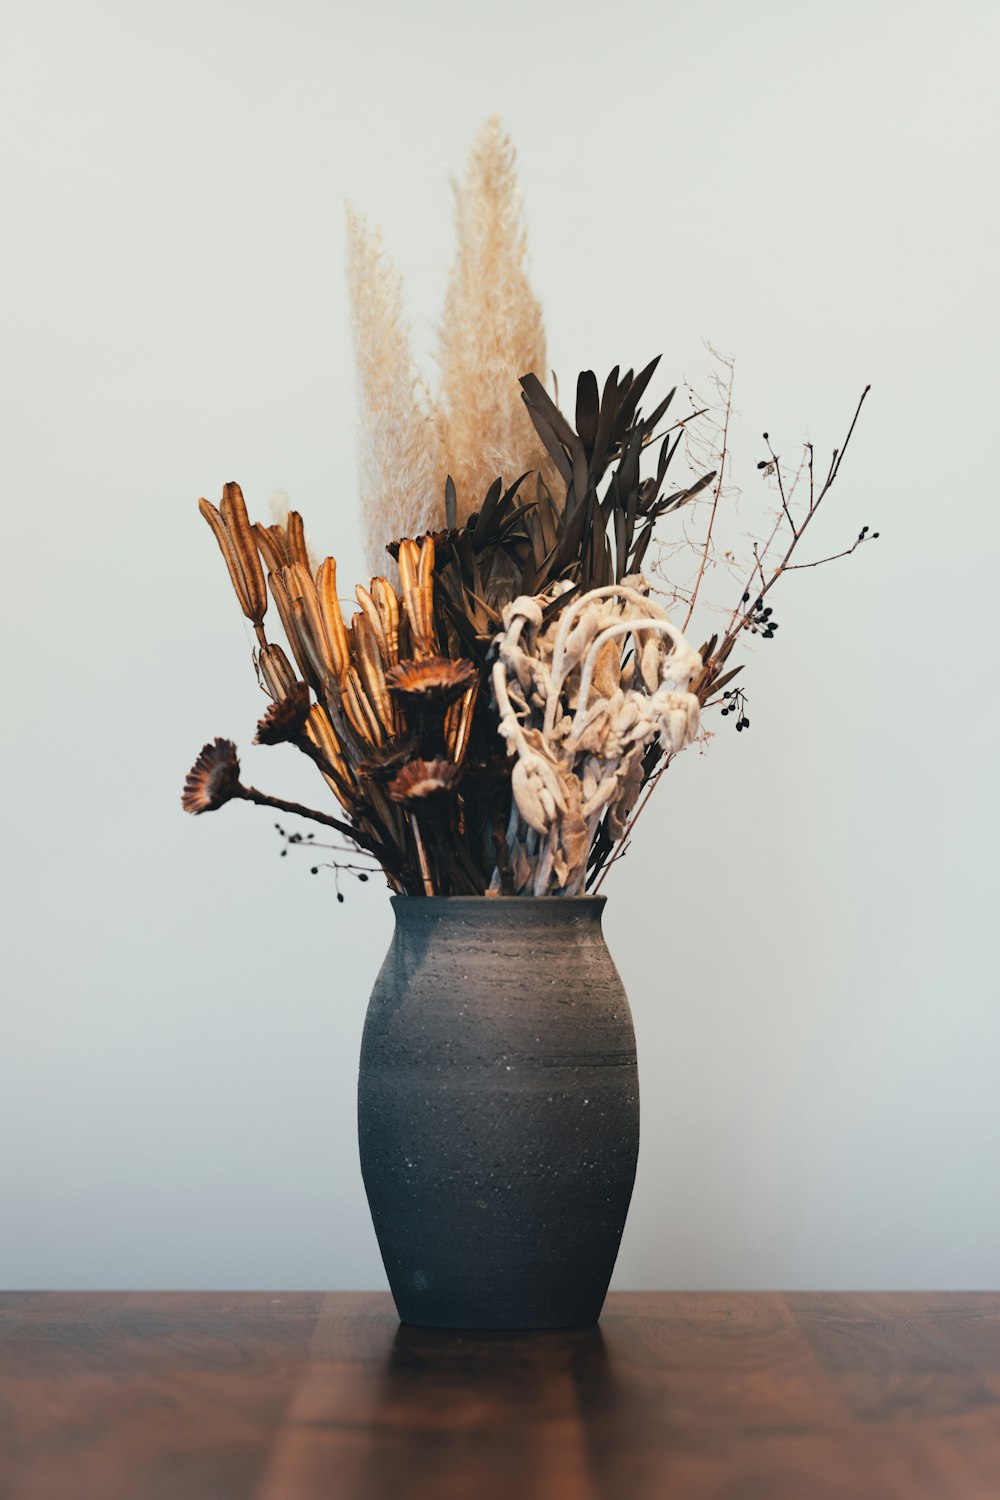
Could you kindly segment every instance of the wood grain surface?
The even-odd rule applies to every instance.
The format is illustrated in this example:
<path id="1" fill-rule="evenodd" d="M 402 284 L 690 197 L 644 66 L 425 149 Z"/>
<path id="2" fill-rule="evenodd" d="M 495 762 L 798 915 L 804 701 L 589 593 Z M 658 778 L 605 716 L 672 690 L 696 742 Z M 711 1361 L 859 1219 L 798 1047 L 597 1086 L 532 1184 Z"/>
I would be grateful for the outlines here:
<path id="1" fill-rule="evenodd" d="M 3 1500 L 469 1500 L 606 1500 L 847 1500 L 997 1500 L 1000 1495 L 1000 1294 L 739 1294 L 659 1293 L 612 1294 L 599 1329 L 531 1334 L 454 1334 L 400 1327 L 387 1294 L 10 1293 L 0 1296 L 0 1495 Z"/>

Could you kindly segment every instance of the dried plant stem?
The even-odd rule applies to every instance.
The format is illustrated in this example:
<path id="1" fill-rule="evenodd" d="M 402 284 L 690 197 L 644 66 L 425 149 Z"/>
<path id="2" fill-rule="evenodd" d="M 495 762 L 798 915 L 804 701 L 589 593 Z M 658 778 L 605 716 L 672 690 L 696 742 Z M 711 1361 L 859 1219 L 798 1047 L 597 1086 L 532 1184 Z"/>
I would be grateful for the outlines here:
<path id="1" fill-rule="evenodd" d="M 765 436 L 778 477 L 782 511 L 762 552 L 754 545 L 754 564 L 743 593 L 750 592 L 754 578 L 759 574 L 761 587 L 755 593 L 754 605 L 759 606 L 779 577 L 785 572 L 811 567 L 849 555 L 867 538 L 862 534 L 849 549 L 811 563 L 793 564 L 790 560 L 808 525 L 837 476 L 870 386 L 866 385 L 860 397 L 843 444 L 834 450 L 827 476 L 817 494 L 813 482 L 812 446 L 808 446 L 808 464 L 810 484 L 810 496 L 808 510 L 797 528 L 789 511 L 778 459 Z M 604 867 L 592 891 L 597 894 L 612 866 L 624 853 L 635 825 L 673 756 L 669 756 L 650 778 L 616 848 Z M 742 604 L 733 611 L 726 631 L 715 654 L 715 660 L 720 663 L 726 660 L 739 633 L 749 621 L 750 615 Z M 791 537 L 782 559 L 768 578 L 763 562 L 784 520 L 788 521 Z M 711 523 L 692 602 L 692 607 L 703 572 L 711 530 Z M 726 409 L 726 425 L 731 404 L 727 398 Z M 723 438 L 723 455 L 725 451 L 725 428 Z M 720 462 L 720 485 L 723 466 Z"/>
<path id="2" fill-rule="evenodd" d="M 612 867 L 625 853 L 635 824 L 649 800 L 659 781 L 673 759 L 673 755 L 667 755 L 664 761 L 650 778 L 640 800 L 628 821 L 617 847 L 605 865 L 591 894 L 597 895 Z"/>
<path id="3" fill-rule="evenodd" d="M 312 820 L 334 829 L 371 853 L 377 858 L 381 858 L 385 852 L 378 843 L 359 830 L 339 819 L 289 800 L 272 796 L 253 788 L 241 784 L 234 795 L 238 798 Z"/>
<path id="4" fill-rule="evenodd" d="M 787 572 L 801 570 L 819 566 L 851 555 L 863 543 L 872 539 L 872 536 L 866 535 L 857 538 L 850 547 L 839 552 L 807 563 L 787 564 L 783 567 L 783 572 Z"/>
<path id="5" fill-rule="evenodd" d="M 797 529 L 790 520 L 791 538 L 783 556 L 768 579 L 764 566 L 764 561 L 785 516 L 779 517 L 763 551 L 754 546 L 754 563 L 744 592 L 748 592 L 755 576 L 759 571 L 761 584 L 755 595 L 754 603 L 760 604 L 782 574 L 800 567 L 811 566 L 834 558 L 817 560 L 816 564 L 791 564 L 790 560 L 806 529 L 835 480 L 852 436 L 862 407 L 871 387 L 867 384 L 859 399 L 846 437 L 840 448 L 834 449 L 829 470 L 818 493 L 814 493 L 811 445 L 809 451 L 810 499 L 807 512 Z M 733 612 L 717 653 L 717 660 L 725 661 L 737 635 L 750 618 L 741 604 Z"/>
<path id="6" fill-rule="evenodd" d="M 732 395 L 734 376 L 734 362 L 717 355 L 728 370 L 729 374 L 725 390 L 723 424 L 719 454 L 718 471 L 713 493 L 711 510 L 698 571 L 685 618 L 680 628 L 685 633 L 694 611 L 709 556 L 715 519 L 723 486 L 728 453 L 728 434 L 732 410 Z"/>
<path id="7" fill-rule="evenodd" d="M 411 815 L 409 819 L 415 843 L 425 895 L 431 897 L 435 895 L 435 891 L 425 847 L 416 816 Z"/>
<path id="8" fill-rule="evenodd" d="M 314 743 L 303 733 L 292 741 L 299 750 L 311 759 L 334 789 L 337 796 L 342 802 L 351 797 L 351 787 L 347 784 L 338 768 L 330 761 L 321 748 Z"/>
<path id="9" fill-rule="evenodd" d="M 777 480 L 782 507 L 793 537 L 797 537 L 797 529 L 788 506 L 780 464 L 780 459 L 772 447 L 769 437 L 765 433 L 765 439 Z"/>

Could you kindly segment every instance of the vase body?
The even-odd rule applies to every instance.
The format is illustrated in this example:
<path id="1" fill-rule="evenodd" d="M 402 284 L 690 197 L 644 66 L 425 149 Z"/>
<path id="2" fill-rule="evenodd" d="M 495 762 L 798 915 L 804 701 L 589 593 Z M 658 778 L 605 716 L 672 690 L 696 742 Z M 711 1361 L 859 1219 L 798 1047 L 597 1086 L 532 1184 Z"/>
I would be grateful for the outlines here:
<path id="1" fill-rule="evenodd" d="M 639 1109 L 635 1040 L 627 998 L 600 929 L 604 898 L 394 898 L 395 935 L 372 993 L 363 1035 L 359 1081 L 359 1140 L 362 1172 L 382 1257 L 401 1321 L 435 1327 L 522 1328 L 585 1326 L 598 1320 L 614 1265 L 633 1188 L 638 1149 Z"/>

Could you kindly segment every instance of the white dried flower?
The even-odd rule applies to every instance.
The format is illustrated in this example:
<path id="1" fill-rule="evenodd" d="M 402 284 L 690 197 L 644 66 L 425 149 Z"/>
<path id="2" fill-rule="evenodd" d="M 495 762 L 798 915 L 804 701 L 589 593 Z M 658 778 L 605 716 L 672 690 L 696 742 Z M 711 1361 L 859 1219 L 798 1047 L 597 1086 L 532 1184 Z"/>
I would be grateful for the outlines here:
<path id="1" fill-rule="evenodd" d="M 662 610 L 650 600 L 644 578 L 631 577 L 622 584 L 589 591 L 573 601 L 550 625 L 544 625 L 544 601 L 523 596 L 505 607 L 492 680 L 501 733 L 518 762 L 512 773 L 513 804 L 507 843 L 517 888 L 541 895 L 554 889 L 572 895 L 583 889 L 591 845 L 602 818 L 607 814 L 612 834 L 620 839 L 642 786 L 644 750 L 657 740 L 667 756 L 676 754 L 697 736 L 700 704 L 690 687 L 703 662 Z M 634 660 L 622 669 L 621 650 L 630 636 L 635 644 Z"/>

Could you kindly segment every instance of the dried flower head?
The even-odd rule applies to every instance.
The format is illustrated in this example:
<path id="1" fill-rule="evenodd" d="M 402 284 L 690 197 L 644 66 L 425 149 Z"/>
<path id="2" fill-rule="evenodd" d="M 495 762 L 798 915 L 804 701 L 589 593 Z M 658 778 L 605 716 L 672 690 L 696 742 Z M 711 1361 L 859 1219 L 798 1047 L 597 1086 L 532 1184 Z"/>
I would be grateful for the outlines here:
<path id="1" fill-rule="evenodd" d="M 379 781 L 390 780 L 406 765 L 413 760 L 417 752 L 417 743 L 411 736 L 397 736 L 388 740 L 381 746 L 372 748 L 357 767 L 359 775 L 369 780 Z"/>
<path id="2" fill-rule="evenodd" d="M 240 768 L 235 744 L 227 739 L 217 738 L 205 745 L 187 776 L 181 801 L 184 811 L 195 814 L 218 809 L 238 793 Z"/>
<path id="3" fill-rule="evenodd" d="M 443 759 L 428 760 L 416 759 L 411 761 L 398 772 L 387 788 L 389 797 L 413 812 L 431 812 L 437 810 L 452 794 L 461 776 L 461 769 L 451 762 Z"/>
<path id="4" fill-rule="evenodd" d="M 658 739 L 660 751 L 670 757 L 692 741 L 699 728 L 699 701 L 688 689 L 703 660 L 650 597 L 645 580 L 637 576 L 629 582 L 586 591 L 564 607 L 560 616 L 547 625 L 538 599 L 525 596 L 505 607 L 492 678 L 500 734 L 516 758 L 510 780 L 517 815 L 537 839 L 537 852 L 521 863 L 535 896 L 557 889 L 576 895 L 585 885 L 593 841 L 605 819 L 619 838 L 643 783 L 648 748 Z M 623 677 L 622 644 L 632 641 L 638 666 Z M 507 834 L 511 868 L 523 837 L 514 822 Z"/>
<path id="5" fill-rule="evenodd" d="M 432 657 L 421 661 L 411 660 L 398 663 L 386 672 L 386 683 L 393 693 L 416 702 L 431 703 L 440 708 L 445 707 L 463 695 L 477 681 L 478 673 L 474 664 L 469 660 Z"/>
<path id="6" fill-rule="evenodd" d="M 296 681 L 285 697 L 271 704 L 257 726 L 254 744 L 270 745 L 296 741 L 304 730 L 310 711 L 310 691 L 306 682 Z"/>

